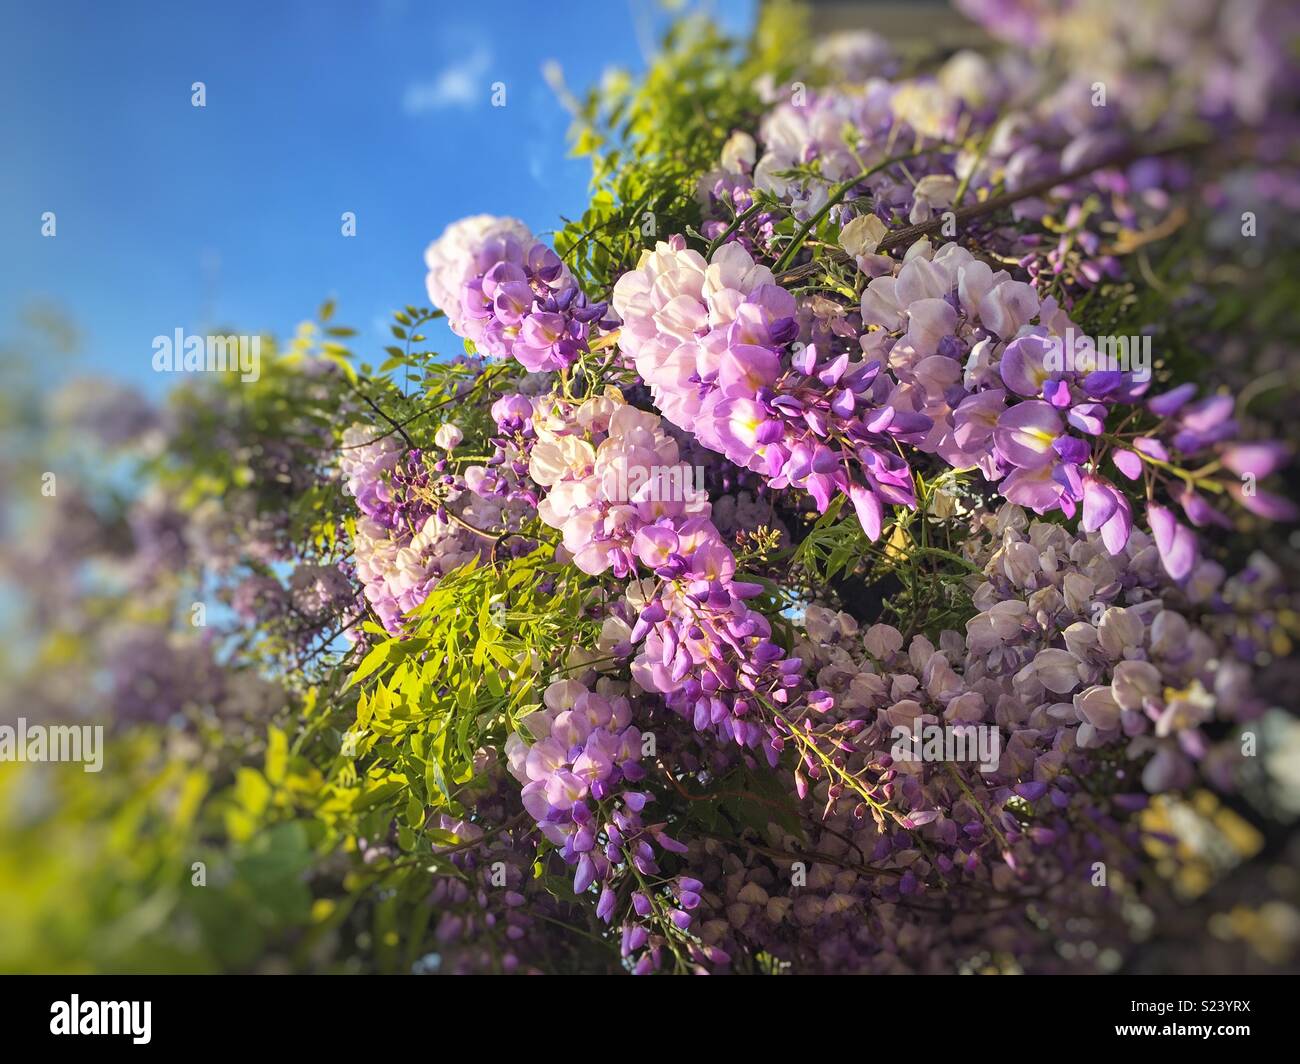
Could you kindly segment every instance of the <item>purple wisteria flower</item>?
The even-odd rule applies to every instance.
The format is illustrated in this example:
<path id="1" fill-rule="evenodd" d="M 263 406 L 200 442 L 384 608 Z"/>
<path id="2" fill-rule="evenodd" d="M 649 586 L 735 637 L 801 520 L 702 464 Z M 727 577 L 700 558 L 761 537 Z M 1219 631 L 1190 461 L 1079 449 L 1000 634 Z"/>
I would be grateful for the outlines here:
<path id="1" fill-rule="evenodd" d="M 911 472 L 897 445 L 922 440 L 933 424 L 928 416 L 883 402 L 893 384 L 877 360 L 853 359 L 801 342 L 796 300 L 738 244 L 724 244 L 708 263 L 676 236 L 644 254 L 637 270 L 624 274 L 614 287 L 613 306 L 623 320 L 619 343 L 649 387 L 661 412 L 675 424 L 694 433 L 701 444 L 762 475 L 773 488 L 794 487 L 809 492 L 821 512 L 837 494 L 850 495 L 871 538 L 879 535 L 884 505 L 915 505 Z"/>
<path id="2" fill-rule="evenodd" d="M 590 327 L 606 315 L 605 303 L 589 303 L 567 268 L 553 250 L 536 240 L 523 224 L 515 220 L 482 215 L 454 223 L 426 250 L 427 285 L 431 301 L 446 312 L 452 329 L 491 357 L 514 358 L 529 371 L 553 371 L 573 364 L 588 347 Z"/>

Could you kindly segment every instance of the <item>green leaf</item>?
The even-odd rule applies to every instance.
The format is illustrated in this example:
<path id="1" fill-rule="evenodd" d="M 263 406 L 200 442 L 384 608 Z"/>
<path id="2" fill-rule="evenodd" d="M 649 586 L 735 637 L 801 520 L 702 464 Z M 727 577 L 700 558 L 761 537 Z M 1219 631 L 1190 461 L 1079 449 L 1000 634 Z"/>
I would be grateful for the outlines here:
<path id="1" fill-rule="evenodd" d="M 284 782 L 286 775 L 288 760 L 288 739 L 286 733 L 278 727 L 271 726 L 268 733 L 268 740 L 265 764 L 265 776 L 272 783 L 278 785 Z"/>
<path id="2" fill-rule="evenodd" d="M 248 767 L 242 767 L 236 772 L 235 796 L 241 807 L 256 817 L 262 815 L 270 800 L 273 790 L 262 774 L 255 769 Z"/>
<path id="3" fill-rule="evenodd" d="M 354 812 L 358 812 L 372 808 L 398 793 L 406 787 L 406 781 L 400 777 L 394 776 L 374 783 L 354 799 L 352 806 Z"/>
<path id="4" fill-rule="evenodd" d="M 390 641 L 373 647 L 362 661 L 348 683 L 347 687 L 351 687 L 356 685 L 379 669 L 388 661 L 394 644 Z"/>

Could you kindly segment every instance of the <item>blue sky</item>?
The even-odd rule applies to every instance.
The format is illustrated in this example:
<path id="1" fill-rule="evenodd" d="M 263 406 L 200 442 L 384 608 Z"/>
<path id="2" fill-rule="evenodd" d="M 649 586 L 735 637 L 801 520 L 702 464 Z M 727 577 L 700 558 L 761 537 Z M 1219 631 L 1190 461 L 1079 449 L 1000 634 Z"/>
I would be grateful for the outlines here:
<path id="1" fill-rule="evenodd" d="M 170 382 L 150 369 L 153 336 L 222 326 L 287 335 L 329 295 L 339 300 L 338 320 L 358 328 L 357 350 L 375 361 L 389 311 L 407 302 L 424 302 L 422 250 L 452 220 L 478 211 L 516 215 L 540 233 L 581 209 L 587 194 L 588 164 L 566 158 L 568 117 L 541 74 L 542 64 L 555 59 L 574 90 L 587 88 L 611 65 L 641 69 L 664 17 L 657 5 L 643 0 L 567 3 L 488 2 L 237 0 L 197 2 L 0 1 L 0 334 L 15 336 L 20 308 L 37 300 L 69 311 L 83 338 L 78 368 L 122 377 L 154 393 Z M 747 26 L 754 0 L 720 0 L 712 7 L 727 27 Z M 56 215 L 57 236 L 41 236 L 41 217 L 48 210 Z M 491 85 L 506 84 L 506 107 L 490 106 Z M 344 211 L 356 212 L 356 237 L 340 234 Z M 191 106 L 191 85 L 205 82 L 206 107 Z M 53 387 L 65 371 L 49 368 L 44 383 Z"/>

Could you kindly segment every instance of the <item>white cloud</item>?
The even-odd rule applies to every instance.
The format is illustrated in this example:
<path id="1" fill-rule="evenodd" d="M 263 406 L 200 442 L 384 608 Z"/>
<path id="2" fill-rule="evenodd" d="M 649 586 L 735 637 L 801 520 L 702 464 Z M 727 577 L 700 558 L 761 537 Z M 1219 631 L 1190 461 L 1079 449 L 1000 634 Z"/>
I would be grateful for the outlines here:
<path id="1" fill-rule="evenodd" d="M 492 60 L 492 54 L 486 47 L 477 46 L 464 58 L 447 66 L 431 80 L 411 83 L 406 89 L 403 100 L 403 108 L 409 115 L 419 115 L 432 111 L 455 107 L 470 108 L 488 98 L 488 86 L 484 79 Z"/>
<path id="2" fill-rule="evenodd" d="M 545 149 L 541 144 L 533 142 L 528 145 L 527 152 L 527 162 L 530 175 L 536 183 L 544 187 L 548 185 L 545 168 Z"/>

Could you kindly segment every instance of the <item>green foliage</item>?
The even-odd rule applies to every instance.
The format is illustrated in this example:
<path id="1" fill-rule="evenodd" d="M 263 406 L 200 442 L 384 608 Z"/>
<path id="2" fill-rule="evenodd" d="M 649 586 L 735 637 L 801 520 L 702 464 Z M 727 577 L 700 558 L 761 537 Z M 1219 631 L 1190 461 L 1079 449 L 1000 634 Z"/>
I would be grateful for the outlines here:
<path id="1" fill-rule="evenodd" d="M 183 751 L 169 745 L 163 732 L 138 731 L 107 746 L 104 773 L 83 773 L 79 765 L 6 766 L 0 785 L 0 971 L 44 971 L 209 972 L 253 969 L 271 963 L 288 930 L 308 926 L 311 900 L 303 876 L 313 857 L 302 825 L 288 824 L 231 844 L 212 845 L 214 823 L 204 823 L 212 782 L 206 770 L 188 765 Z M 196 884 L 196 862 L 204 867 L 205 885 Z"/>
<path id="2" fill-rule="evenodd" d="M 714 168 L 725 140 L 736 130 L 754 131 L 763 109 L 753 84 L 760 75 L 769 75 L 778 83 L 795 69 L 806 45 L 802 9 L 786 3 L 764 4 L 756 33 L 746 42 L 725 37 L 712 22 L 696 16 L 673 25 L 655 62 L 639 82 L 622 71 L 607 77 L 604 85 L 588 95 L 575 128 L 573 154 L 592 159 L 594 195 L 582 218 L 567 223 L 555 236 L 556 249 L 592 296 L 608 292 L 619 275 L 636 265 L 641 250 L 672 233 L 695 233 L 700 220 L 695 188 L 701 174 Z"/>
<path id="3" fill-rule="evenodd" d="M 889 590 L 880 603 L 882 620 L 897 626 L 907 638 L 919 632 L 933 639 L 945 628 L 960 628 L 973 612 L 970 603 L 970 577 L 979 570 L 963 555 L 961 539 L 971 507 L 977 502 L 967 473 L 949 470 L 927 481 L 922 473 L 915 474 L 918 509 L 894 508 L 877 543 L 870 542 L 841 495 L 810 525 L 792 554 L 794 571 L 804 576 L 810 589 L 822 594 L 847 584 Z"/>

